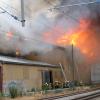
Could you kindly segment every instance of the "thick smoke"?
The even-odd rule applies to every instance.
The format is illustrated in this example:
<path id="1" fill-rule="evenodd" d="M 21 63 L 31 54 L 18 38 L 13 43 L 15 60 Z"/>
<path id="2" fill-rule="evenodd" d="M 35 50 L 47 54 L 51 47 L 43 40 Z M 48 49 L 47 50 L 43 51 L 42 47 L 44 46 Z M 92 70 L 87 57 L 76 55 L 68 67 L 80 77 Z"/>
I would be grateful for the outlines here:
<path id="1" fill-rule="evenodd" d="M 84 37 L 84 34 L 87 34 L 87 36 L 84 41 L 85 42 L 80 45 L 85 45 L 85 47 L 89 48 L 94 54 L 95 56 L 94 57 L 96 61 L 99 57 L 100 58 L 98 55 L 99 55 L 100 48 L 99 47 L 100 37 L 99 39 L 100 27 L 99 29 L 100 25 L 100 3 L 93 3 L 85 5 L 71 6 L 69 7 L 67 6 L 66 5 L 70 5 L 79 3 L 94 2 L 94 0 L 63 0 L 60 2 L 60 6 L 65 4 L 65 6 L 60 8 L 59 6 L 56 6 L 56 10 L 60 12 L 59 13 L 55 20 L 55 23 L 53 24 L 55 28 L 56 29 L 51 31 L 51 28 L 49 32 L 53 33 L 49 35 L 47 39 L 49 38 L 50 41 L 50 39 L 57 40 L 61 35 L 62 37 L 65 33 L 68 34 L 70 29 L 72 31 L 69 33 L 74 33 L 75 29 L 80 26 L 80 21 L 81 19 L 86 20 L 87 20 L 87 24 L 85 29 L 84 26 L 84 24 L 82 28 L 79 28 L 79 30 L 81 29 Z M 78 41 L 80 42 L 79 39 Z"/>
<path id="2" fill-rule="evenodd" d="M 88 27 L 92 28 L 95 33 L 92 34 L 91 37 L 95 37 L 98 38 L 98 35 L 100 31 L 97 27 L 100 26 L 98 20 L 96 23 L 94 19 L 98 19 L 98 14 L 100 14 L 99 8 L 100 10 L 100 5 L 96 3 L 87 5 L 83 5 L 70 7 L 66 7 L 55 9 L 49 9 L 52 8 L 64 5 L 69 5 L 74 3 L 91 2 L 95 0 L 24 0 L 25 2 L 25 11 L 26 25 L 25 27 L 21 27 L 21 23 L 15 20 L 10 16 L 8 14 L 4 13 L 0 15 L 0 30 L 2 30 L 0 36 L 0 47 L 2 51 L 6 51 L 15 52 L 13 51 L 18 50 L 22 53 L 20 54 L 27 54 L 34 51 L 45 51 L 45 52 L 52 49 L 53 46 L 45 43 L 43 42 L 51 43 L 55 44 L 55 40 L 59 37 L 63 35 L 62 34 L 72 28 L 73 31 L 75 27 L 79 25 L 79 20 L 82 18 L 88 18 L 92 20 L 93 19 L 94 21 L 91 21 L 91 25 Z M 1 4 L 0 5 L 6 9 L 8 11 L 14 15 L 18 16 L 20 20 L 21 17 L 20 12 L 20 0 L 0 0 Z M 7 37 L 7 32 L 12 32 L 13 36 L 9 37 L 11 38 Z M 11 7 L 7 6 L 9 5 L 13 6 Z M 6 2 L 7 4 L 3 3 Z M 96 40 L 99 41 L 99 39 Z M 96 48 L 98 46 L 97 44 Z M 97 23 L 98 21 L 98 25 L 97 24 Z"/>
<path id="3" fill-rule="evenodd" d="M 16 50 L 20 51 L 21 54 L 27 54 L 34 51 L 40 52 L 41 51 L 43 52 L 45 49 L 45 52 L 53 48 L 51 47 L 54 47 L 43 42 L 42 32 L 43 34 L 47 27 L 48 26 L 51 25 L 54 19 L 52 17 L 51 19 L 48 17 L 52 16 L 48 14 L 48 9 L 54 5 L 52 4 L 58 4 L 58 2 L 54 0 L 51 0 L 50 2 L 47 0 L 24 0 L 25 2 L 25 12 L 26 26 L 24 27 L 21 26 L 21 23 L 15 20 L 9 15 L 6 13 L 2 13 L 0 16 L 0 28 L 1 32 L 0 37 L 0 49 L 5 52 L 15 52 Z M 20 8 L 20 0 L 16 0 L 12 1 L 10 0 L 6 0 L 4 1 L 0 1 L 0 5 L 5 9 L 11 14 L 15 15 L 16 16 L 20 19 L 21 19 Z M 13 36 L 9 37 L 9 32 L 13 33 L 11 35 Z M 56 17 L 56 14 L 55 15 Z"/>

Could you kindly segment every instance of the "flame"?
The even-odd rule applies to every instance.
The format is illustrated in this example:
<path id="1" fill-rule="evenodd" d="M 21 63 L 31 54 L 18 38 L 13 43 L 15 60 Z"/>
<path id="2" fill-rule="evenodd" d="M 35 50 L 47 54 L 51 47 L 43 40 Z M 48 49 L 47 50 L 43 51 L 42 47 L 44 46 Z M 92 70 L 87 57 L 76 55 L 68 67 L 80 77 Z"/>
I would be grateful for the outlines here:
<path id="1" fill-rule="evenodd" d="M 6 35 L 8 39 L 11 39 L 13 37 L 13 33 L 12 32 L 8 32 Z"/>
<path id="2" fill-rule="evenodd" d="M 17 48 L 15 53 L 17 57 L 18 56 L 20 55 L 20 50 L 18 49 Z"/>
<path id="3" fill-rule="evenodd" d="M 80 33 L 76 33 L 74 34 L 66 34 L 63 36 L 59 38 L 58 39 L 56 43 L 64 46 L 68 45 L 72 45 L 73 44 L 75 46 L 77 46 L 79 37 L 80 35 Z"/>
<path id="4" fill-rule="evenodd" d="M 76 43 L 73 39 L 70 44 L 74 45 L 75 47 Z"/>
<path id="5" fill-rule="evenodd" d="M 73 45 L 72 44 L 76 47 L 79 48 L 82 53 L 89 56 L 89 57 L 93 57 L 95 54 L 96 53 L 95 48 L 97 48 L 98 43 L 95 37 L 94 38 L 95 34 L 92 30 L 91 32 L 91 29 L 89 27 L 91 23 L 91 20 L 83 19 L 81 19 L 79 25 L 80 26 L 76 26 L 75 29 L 70 29 L 67 31 L 66 32 L 62 31 L 63 30 L 59 28 L 58 31 L 56 26 L 56 30 L 57 30 L 56 32 L 54 31 L 50 33 L 51 32 L 46 32 L 48 33 L 45 38 L 46 42 L 52 43 L 57 45 L 65 47 L 69 45 Z M 53 38 L 55 40 L 51 42 L 52 41 L 48 41 Z M 56 35 L 57 32 L 57 36 Z M 56 37 L 54 37 L 55 35 Z"/>

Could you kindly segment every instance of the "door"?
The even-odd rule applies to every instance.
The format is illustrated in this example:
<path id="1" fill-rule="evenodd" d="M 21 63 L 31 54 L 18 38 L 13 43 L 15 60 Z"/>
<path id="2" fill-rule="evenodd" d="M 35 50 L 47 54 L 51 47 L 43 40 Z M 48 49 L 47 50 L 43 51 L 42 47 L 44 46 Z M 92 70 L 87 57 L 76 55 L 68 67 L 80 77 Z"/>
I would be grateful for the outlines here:
<path id="1" fill-rule="evenodd" d="M 0 92 L 2 92 L 2 88 L 3 82 L 3 71 L 1 65 L 0 68 Z"/>
<path id="2" fill-rule="evenodd" d="M 49 85 L 49 83 L 53 83 L 53 80 L 52 71 L 42 71 L 42 84 L 48 83 Z"/>

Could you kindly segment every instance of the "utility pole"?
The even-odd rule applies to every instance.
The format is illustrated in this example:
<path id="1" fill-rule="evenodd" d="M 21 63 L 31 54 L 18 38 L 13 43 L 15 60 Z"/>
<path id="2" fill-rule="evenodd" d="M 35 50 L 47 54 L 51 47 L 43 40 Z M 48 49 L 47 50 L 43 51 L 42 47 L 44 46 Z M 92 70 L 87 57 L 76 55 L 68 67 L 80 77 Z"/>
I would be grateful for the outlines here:
<path id="1" fill-rule="evenodd" d="M 25 20 L 24 7 L 24 0 L 21 0 L 21 17 L 22 27 L 26 26 L 25 25 Z"/>
<path id="2" fill-rule="evenodd" d="M 71 57 L 72 61 L 71 64 L 72 62 L 72 79 L 74 82 L 75 78 L 74 73 L 75 75 L 74 70 L 75 66 L 74 65 L 74 54 L 73 43 L 72 45 L 72 59 Z"/>

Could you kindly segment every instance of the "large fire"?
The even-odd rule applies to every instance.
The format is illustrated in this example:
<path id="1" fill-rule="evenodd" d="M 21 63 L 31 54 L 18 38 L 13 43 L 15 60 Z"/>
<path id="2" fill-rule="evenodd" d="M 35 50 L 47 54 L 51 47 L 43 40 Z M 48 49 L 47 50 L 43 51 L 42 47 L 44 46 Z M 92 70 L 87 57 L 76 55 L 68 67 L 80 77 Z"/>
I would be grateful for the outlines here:
<path id="1" fill-rule="evenodd" d="M 60 35 L 53 39 L 55 40 L 51 41 L 55 44 L 60 46 L 64 46 L 65 47 L 69 45 L 73 45 L 78 48 L 80 49 L 81 53 L 82 53 L 89 56 L 90 57 L 92 57 L 96 55 L 96 51 L 95 51 L 98 45 L 98 42 L 94 34 L 96 34 L 95 31 L 96 30 L 91 29 L 90 25 L 91 23 L 92 25 L 91 20 L 83 19 L 81 19 L 79 23 L 79 26 L 75 26 L 77 27 L 74 29 L 70 29 L 70 31 L 66 32 L 62 33 L 64 32 L 59 32 L 58 30 L 58 35 Z M 55 36 L 52 36 L 56 34 L 48 32 L 47 36 L 45 33 L 46 38 L 45 36 L 46 39 L 45 40 L 49 42 L 51 43 L 51 42 L 47 40 L 50 40 L 51 37 L 51 39 Z"/>

